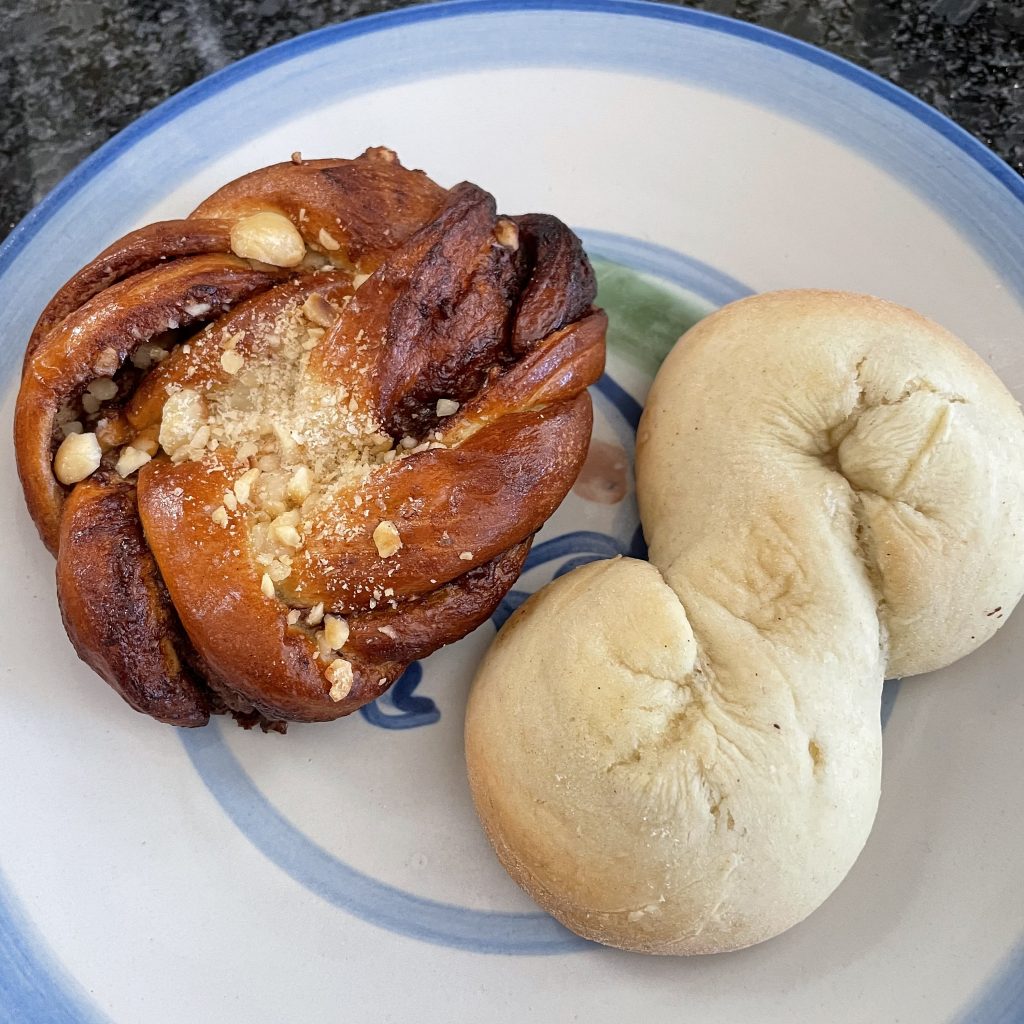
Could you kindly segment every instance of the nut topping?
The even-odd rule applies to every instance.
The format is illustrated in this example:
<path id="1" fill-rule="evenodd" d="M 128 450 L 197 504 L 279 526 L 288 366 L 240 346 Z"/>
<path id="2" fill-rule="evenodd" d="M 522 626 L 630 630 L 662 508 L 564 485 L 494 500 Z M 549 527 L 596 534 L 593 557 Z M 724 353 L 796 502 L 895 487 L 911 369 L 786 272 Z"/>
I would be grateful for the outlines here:
<path id="1" fill-rule="evenodd" d="M 57 450 L 54 460 L 54 471 L 57 478 L 63 485 L 71 485 L 85 479 L 98 469 L 102 458 L 102 451 L 95 433 L 72 433 L 67 436 Z"/>
<path id="2" fill-rule="evenodd" d="M 387 558 L 394 554 L 403 546 L 400 534 L 394 523 L 389 520 L 382 520 L 374 530 L 372 536 L 373 541 L 381 558 Z"/>
<path id="3" fill-rule="evenodd" d="M 282 214 L 270 211 L 262 211 L 235 222 L 230 234 L 231 250 L 239 257 L 252 259 L 276 267 L 293 267 L 302 262 L 306 252 L 305 245 L 300 234 L 290 220 Z"/>

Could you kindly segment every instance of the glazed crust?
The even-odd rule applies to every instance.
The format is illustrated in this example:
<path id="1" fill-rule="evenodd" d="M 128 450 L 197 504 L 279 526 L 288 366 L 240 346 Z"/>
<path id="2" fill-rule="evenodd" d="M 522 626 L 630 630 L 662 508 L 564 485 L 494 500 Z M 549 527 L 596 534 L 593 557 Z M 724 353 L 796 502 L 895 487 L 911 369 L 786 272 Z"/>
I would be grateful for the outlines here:
<path id="1" fill-rule="evenodd" d="M 78 654 L 136 710 L 170 724 L 185 726 L 206 725 L 210 715 L 210 700 L 205 688 L 183 664 L 178 650 L 186 644 L 177 617 L 144 536 L 135 507 L 135 488 L 115 474 L 101 473 L 73 488 L 62 515 L 57 570 L 58 597 L 65 628 Z"/>
<path id="2" fill-rule="evenodd" d="M 223 308 L 274 283 L 276 275 L 255 269 L 233 256 L 218 254 L 185 258 L 135 275 L 98 294 L 61 321 L 42 340 L 25 366 L 15 411 L 14 436 L 18 469 L 30 513 L 46 546 L 55 554 L 65 492 L 53 475 L 52 465 L 57 413 L 64 402 L 81 394 L 89 382 L 100 375 L 106 359 L 120 367 L 143 342 L 167 330 L 170 324 L 186 327 L 200 320 L 186 308 Z"/>
<path id="3" fill-rule="evenodd" d="M 229 711 L 245 725 L 335 719 L 378 697 L 411 662 L 461 637 L 487 619 L 521 570 L 533 535 L 561 502 L 583 464 L 593 419 L 586 389 L 603 371 L 606 318 L 592 307 L 596 284 L 579 241 L 558 219 L 544 215 L 499 217 L 492 196 L 468 182 L 446 191 L 383 148 L 350 160 L 295 161 L 258 170 L 224 186 L 185 219 L 148 225 L 123 237 L 70 279 L 47 305 L 29 342 L 15 417 L 15 446 L 27 505 L 45 544 L 57 557 L 58 592 L 67 632 L 80 656 L 137 710 L 174 725 L 203 725 L 213 713 Z M 221 357 L 229 347 L 242 363 L 271 358 L 280 341 L 268 327 L 312 299 L 333 312 L 305 366 L 318 385 L 340 389 L 352 404 L 372 415 L 395 452 L 352 483 L 338 483 L 303 524 L 304 542 L 287 575 L 268 593 L 259 529 L 245 501 L 222 508 L 241 472 L 256 460 L 235 445 L 211 446 L 192 459 L 155 448 L 169 396 L 187 388 L 212 397 L 226 393 L 238 371 Z M 249 217 L 267 213 L 289 220 L 307 255 L 291 269 L 235 255 L 232 232 Z M 67 487 L 54 476 L 54 455 L 73 415 L 101 440 L 100 470 Z M 339 654 L 352 668 L 347 686 L 332 688 L 317 612 L 345 616 L 349 636 Z M 126 443 L 148 436 L 155 456 L 123 477 L 114 469 Z M 96 379 L 113 380 L 117 394 L 83 414 L 83 393 Z M 394 526 L 403 543 L 392 557 L 382 556 L 372 531 L 382 521 Z M 156 343 L 171 351 L 157 366 L 133 358 Z M 410 437 L 429 440 L 408 452 Z"/>
<path id="4" fill-rule="evenodd" d="M 152 268 L 167 259 L 229 251 L 229 224 L 224 220 L 174 220 L 154 223 L 126 235 L 114 243 L 72 277 L 49 302 L 36 324 L 26 350 L 25 363 L 30 359 L 51 329 L 101 291 L 132 275 Z"/>

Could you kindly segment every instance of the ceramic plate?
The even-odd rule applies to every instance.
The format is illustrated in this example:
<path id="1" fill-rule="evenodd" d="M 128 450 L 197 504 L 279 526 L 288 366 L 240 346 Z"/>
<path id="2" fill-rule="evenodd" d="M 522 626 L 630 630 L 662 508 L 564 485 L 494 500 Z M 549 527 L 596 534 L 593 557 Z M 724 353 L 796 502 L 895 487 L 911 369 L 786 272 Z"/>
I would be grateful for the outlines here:
<path id="1" fill-rule="evenodd" d="M 503 616 L 530 591 L 582 561 L 642 548 L 628 468 L 644 393 L 664 351 L 687 325 L 709 309 L 754 290 L 811 285 L 869 291 L 921 309 L 965 338 L 1024 396 L 1024 183 L 978 143 L 908 95 L 831 56 L 775 34 L 698 12 L 631 3 L 560 0 L 531 5 L 499 1 L 416 8 L 329 28 L 263 52 L 200 83 L 128 128 L 68 178 L 9 238 L 0 256 L 0 357 L 9 423 L 22 348 L 39 310 L 62 281 L 115 237 L 149 220 L 182 215 L 226 179 L 291 154 L 350 156 L 381 142 L 446 185 L 468 178 L 494 192 L 503 211 L 555 211 L 580 231 L 599 268 L 602 301 L 613 314 L 608 371 L 594 395 L 605 473 L 576 488 L 540 536 L 524 575 L 490 624 L 412 668 L 385 698 L 348 719 L 268 737 L 221 721 L 201 731 L 175 731 L 134 714 L 76 659 L 59 623 L 51 564 L 24 509 L 9 444 L 0 453 L 5 575 L 0 594 L 0 822 L 0 1019 L 22 1022 L 539 1021 L 1006 1021 L 1024 1014 L 1024 842 L 1020 782 L 1024 769 L 1024 613 L 979 652 L 951 669 L 887 689 L 883 796 L 875 830 L 848 879 L 817 913 L 781 938 L 737 954 L 679 960 L 629 955 L 582 942 L 537 910 L 503 873 L 477 826 L 464 773 L 461 718 L 470 675 Z"/>

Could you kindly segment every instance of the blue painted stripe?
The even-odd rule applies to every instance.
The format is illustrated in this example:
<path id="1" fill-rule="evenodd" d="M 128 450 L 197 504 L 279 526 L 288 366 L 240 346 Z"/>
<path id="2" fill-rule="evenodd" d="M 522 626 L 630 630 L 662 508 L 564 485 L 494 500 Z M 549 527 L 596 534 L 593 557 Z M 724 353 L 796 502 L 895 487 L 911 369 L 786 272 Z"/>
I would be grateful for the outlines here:
<path id="1" fill-rule="evenodd" d="M 584 553 L 600 558 L 612 558 L 622 553 L 621 546 L 616 539 L 606 534 L 593 531 L 577 531 L 561 535 L 536 545 L 531 551 L 523 567 L 523 574 L 541 565 L 573 555 Z"/>
<path id="2" fill-rule="evenodd" d="M 595 388 L 610 401 L 623 416 L 634 432 L 638 427 L 642 412 L 642 405 L 614 380 L 608 374 L 604 374 L 598 381 Z"/>
<path id="3" fill-rule="evenodd" d="M 513 914 L 480 910 L 428 900 L 359 872 L 299 832 L 260 792 L 244 768 L 228 750 L 219 723 L 202 730 L 182 730 L 179 737 L 202 780 L 246 838 L 298 883 L 333 905 L 378 926 L 421 941 L 487 954 L 538 955 L 574 952 L 592 947 L 541 912 Z M 554 577 L 594 559 L 646 552 L 638 526 L 626 544 L 597 531 L 575 531 L 541 543 L 530 552 L 523 571 L 567 559 L 554 573 Z M 413 694 L 423 674 L 419 664 L 413 664 L 385 697 L 361 709 L 362 716 L 374 726 L 404 730 L 434 723 L 441 715 L 433 701 Z M 606 373 L 597 385 L 634 431 L 640 417 L 641 405 Z M 505 597 L 492 617 L 498 629 L 527 595 L 514 590 Z M 704 276 L 692 282 L 684 271 L 691 263 L 681 257 L 671 264 L 677 270 L 672 282 L 695 293 Z M 399 709 L 398 715 L 383 710 L 388 702 Z"/>
<path id="4" fill-rule="evenodd" d="M 440 720 L 441 714 L 436 702 L 430 698 L 414 693 L 422 680 L 423 670 L 419 661 L 410 664 L 399 678 L 383 696 L 359 709 L 362 717 L 372 725 L 389 730 L 403 730 L 431 725 Z M 395 711 L 385 711 L 389 705 Z"/>
<path id="5" fill-rule="evenodd" d="M 193 764 L 236 827 L 270 860 L 306 888 L 328 902 L 372 924 L 426 942 L 483 953 L 542 955 L 584 949 L 590 945 L 541 912 L 515 913 L 481 912 L 416 896 L 381 882 L 339 861 L 293 826 L 262 794 L 223 741 L 219 723 L 200 730 L 182 730 L 182 741 Z"/>
<path id="6" fill-rule="evenodd" d="M 456 17 L 515 14 L 528 31 L 532 19 L 568 11 L 606 23 L 610 16 L 629 15 L 630 21 L 613 29 L 595 22 L 588 34 L 577 18 L 569 50 L 564 36 L 532 38 L 530 48 L 493 47 L 491 32 L 468 40 L 478 52 L 466 49 L 457 36 L 446 35 L 447 46 L 405 54 L 375 66 L 374 73 L 346 83 L 350 93 L 375 89 L 436 73 L 500 67 L 571 65 L 634 71 L 695 83 L 774 109 L 858 150 L 913 188 L 975 243 L 1018 296 L 1024 296 L 1024 240 L 1019 229 L 1020 202 L 1024 202 L 1024 183 L 1008 165 L 952 121 L 899 88 L 838 57 L 769 30 L 704 12 L 631 0 L 550 0 L 525 6 L 518 0 L 452 0 L 378 15 L 325 28 L 279 44 L 215 73 L 157 107 L 110 140 L 72 173 L 17 226 L 0 250 L 0 278 L 24 247 L 70 198 L 132 147 L 168 123 L 247 79 L 328 47 L 388 31 L 393 45 L 397 29 L 414 29 Z M 785 80 L 790 89 L 772 93 L 739 61 L 700 62 L 700 54 L 683 53 L 670 33 L 647 34 L 641 42 L 655 45 L 636 48 L 622 34 L 652 20 L 753 44 L 750 52 L 774 50 L 853 85 L 848 98 L 866 93 L 884 102 L 858 111 L 811 81 Z M 177 160 L 192 169 L 224 150 L 221 146 L 189 146 L 186 153 L 167 153 L 162 174 L 175 173 Z M 1007 223 L 997 194 L 981 197 L 970 179 L 971 163 L 1007 194 L 1014 222 Z M 230 139 L 233 146 L 267 128 L 275 112 L 264 108 Z M 304 109 L 337 96 L 303 90 Z M 225 136 L 219 124 L 205 127 L 218 142 Z M 284 109 L 293 112 L 293 97 L 283 96 Z M 235 110 L 235 128 L 243 114 Z"/>
<path id="7" fill-rule="evenodd" d="M 677 285 L 698 296 L 716 307 L 753 294 L 753 290 L 735 278 L 704 262 L 670 248 L 617 233 L 583 227 L 574 227 L 574 231 L 580 236 L 588 252 Z"/>
<path id="8" fill-rule="evenodd" d="M 882 101 L 858 111 L 838 101 L 828 77 L 815 84 L 789 82 L 811 93 L 812 105 L 794 108 L 792 95 L 749 94 L 749 84 L 729 79 L 730 74 L 743 78 L 745 68 L 723 63 L 715 75 L 694 78 L 679 49 L 666 40 L 669 59 L 657 67 L 647 67 L 648 50 L 626 46 L 616 25 L 604 47 L 566 51 L 563 39 L 554 54 L 529 49 L 530 63 L 628 69 L 693 82 L 769 106 L 863 153 L 926 199 L 980 251 L 1016 296 L 1024 296 L 1024 233 L 1021 229 L 1024 184 L 1006 164 L 948 119 L 892 85 L 832 55 L 771 32 L 702 12 L 644 4 L 631 0 L 562 0 L 524 5 L 506 0 L 454 0 L 445 4 L 404 10 L 331 27 L 274 47 L 226 69 L 174 97 L 112 139 L 68 177 L 17 226 L 0 249 L 0 286 L 6 286 L 4 311 L 34 305 L 37 297 L 23 287 L 32 274 L 19 268 L 19 257 L 50 221 L 104 171 L 157 131 L 237 84 L 302 55 L 387 29 L 408 28 L 465 15 L 560 12 L 600 15 L 623 14 L 685 26 L 755 44 L 751 52 L 767 48 L 823 70 Z M 65 979 L 45 961 L 10 895 L 0 894 L 0 986 L 13 1020 L 94 1020 Z M 448 71 L 521 64 L 524 55 L 488 45 L 480 64 L 453 64 L 447 48 L 421 54 L 418 63 L 380 62 L 372 75 L 363 75 L 364 91 L 421 77 L 432 69 Z M 165 152 L 166 160 L 149 165 L 150 174 L 133 177 L 158 189 L 177 173 L 176 160 L 196 167 L 197 151 L 205 162 L 269 125 L 272 112 L 262 108 L 238 119 L 240 133 L 218 145 L 171 146 Z M 1019 956 L 1008 963 L 1000 982 L 964 1017 L 965 1021 L 1020 1019 L 1022 963 Z M 153 192 L 127 192 L 117 210 L 125 219 L 138 217 Z M 13 369 L 19 346 L 6 332 L 0 350 L 0 381 Z M 49 993 L 44 1017 L 33 1016 L 39 992 Z M 158 183 L 152 173 L 158 165 L 165 177 Z M 651 50 L 662 61 L 663 50 L 659 47 Z M 836 118 L 837 106 L 850 116 Z"/>
<path id="9" fill-rule="evenodd" d="M 99 1024 L 106 1019 L 89 1005 L 85 994 L 47 949 L 42 938 L 14 898 L 4 876 L 0 872 L 0 1021 L 4 1024 Z"/>
<path id="10" fill-rule="evenodd" d="M 1024 941 L 1021 941 L 1011 952 L 989 983 L 956 1018 L 958 1024 L 1022 1024 L 1024 1020 Z"/>

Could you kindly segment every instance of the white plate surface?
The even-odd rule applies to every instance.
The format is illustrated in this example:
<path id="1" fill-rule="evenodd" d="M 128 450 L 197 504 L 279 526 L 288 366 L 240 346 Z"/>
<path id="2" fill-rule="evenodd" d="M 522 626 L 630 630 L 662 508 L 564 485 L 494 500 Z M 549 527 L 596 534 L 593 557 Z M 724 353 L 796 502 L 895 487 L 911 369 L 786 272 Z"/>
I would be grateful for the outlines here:
<path id="1" fill-rule="evenodd" d="M 1012 1021 L 1024 1015 L 1024 835 L 1020 778 L 1024 775 L 1024 614 L 974 656 L 945 671 L 889 689 L 883 795 L 873 836 L 845 884 L 807 922 L 772 942 L 737 954 L 683 960 L 644 958 L 581 943 L 539 912 L 502 872 L 476 825 L 463 772 L 462 709 L 472 670 L 495 630 L 492 624 L 425 661 L 379 707 L 329 726 L 293 727 L 286 738 L 245 733 L 224 722 L 186 734 L 135 715 L 77 660 L 60 627 L 51 564 L 25 512 L 9 445 L 0 450 L 0 514 L 6 530 L 5 582 L 0 595 L 0 1020 L 30 1022 L 527 1021 Z M 446 185 L 470 178 L 494 193 L 505 212 L 554 211 L 582 231 L 591 251 L 663 281 L 689 310 L 707 309 L 752 290 L 812 285 L 869 291 L 915 307 L 959 333 L 1024 397 L 1024 186 L 1010 169 L 935 112 L 847 63 L 777 35 L 697 12 L 625 2 L 512 3 L 501 0 L 411 9 L 314 33 L 241 62 L 175 98 L 113 140 L 62 184 L 0 249 L 0 381 L 9 425 L 21 351 L 36 316 L 61 281 L 115 237 L 148 220 L 181 215 L 226 179 L 299 150 L 307 156 L 350 155 L 384 143 Z M 636 505 L 600 506 L 572 496 L 547 526 L 518 591 L 533 590 L 574 560 L 631 548 Z M 608 378 L 596 392 L 597 434 L 631 452 L 632 428 L 651 368 L 623 339 L 611 352 Z"/>

